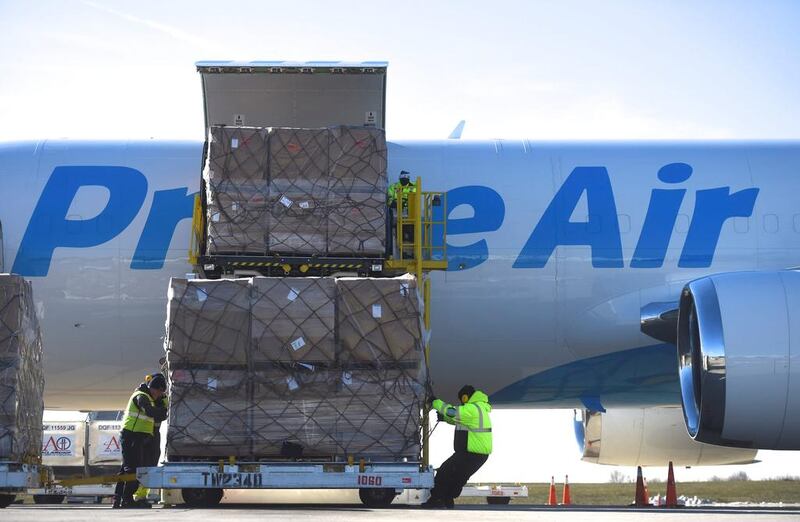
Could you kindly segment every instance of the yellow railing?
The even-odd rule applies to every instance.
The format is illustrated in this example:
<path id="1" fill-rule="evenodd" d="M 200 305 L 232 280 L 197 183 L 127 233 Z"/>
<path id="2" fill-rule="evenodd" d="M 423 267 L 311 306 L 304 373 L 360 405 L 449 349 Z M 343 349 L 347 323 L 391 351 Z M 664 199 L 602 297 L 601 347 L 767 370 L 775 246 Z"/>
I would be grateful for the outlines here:
<path id="1" fill-rule="evenodd" d="M 398 197 L 394 206 L 395 223 L 394 232 L 395 255 L 386 262 L 389 269 L 404 269 L 419 276 L 424 272 L 435 270 L 446 270 L 447 266 L 446 236 L 447 232 L 447 195 L 443 192 L 423 192 L 421 178 L 416 178 L 415 183 L 415 192 L 408 193 L 406 208 L 403 208 L 403 197 Z M 437 218 L 437 209 L 441 210 Z"/>
<path id="2" fill-rule="evenodd" d="M 204 218 L 202 208 L 201 198 L 199 194 L 196 194 L 194 202 L 194 206 L 190 236 L 189 263 L 195 267 L 198 263 L 204 230 Z"/>
<path id="3" fill-rule="evenodd" d="M 396 218 L 394 240 L 396 246 L 394 256 L 386 261 L 387 268 L 394 270 L 404 270 L 416 276 L 422 292 L 424 312 L 423 319 L 426 330 L 431 328 L 431 281 L 429 275 L 430 270 L 447 270 L 447 195 L 443 192 L 423 192 L 421 178 L 416 178 L 415 183 L 415 191 L 408 194 L 407 205 L 404 210 L 402 194 L 395 203 L 394 214 Z M 429 446 L 430 426 L 429 411 L 424 409 L 422 421 L 422 459 L 423 467 L 428 467 L 430 460 Z M 423 351 L 427 366 L 430 362 L 430 345 L 426 343 Z M 413 234 L 409 234 L 409 229 L 413 230 Z"/>

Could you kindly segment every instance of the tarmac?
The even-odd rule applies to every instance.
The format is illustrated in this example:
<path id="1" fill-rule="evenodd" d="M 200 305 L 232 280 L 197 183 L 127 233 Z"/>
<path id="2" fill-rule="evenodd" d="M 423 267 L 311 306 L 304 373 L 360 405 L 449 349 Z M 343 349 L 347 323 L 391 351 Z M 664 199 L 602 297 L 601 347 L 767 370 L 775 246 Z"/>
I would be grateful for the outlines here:
<path id="1" fill-rule="evenodd" d="M 180 507 L 157 507 L 147 510 L 112 510 L 109 505 L 13 505 L 0 511 L 0 518 L 5 521 L 31 521 L 52 520 L 63 521 L 108 520 L 110 516 L 115 520 L 163 520 L 172 522 L 204 520 L 223 521 L 264 519 L 293 521 L 318 520 L 341 522 L 356 520 L 376 520 L 388 522 L 430 521 L 433 517 L 437 520 L 468 521 L 566 521 L 575 522 L 587 520 L 602 522 L 619 521 L 641 522 L 647 520 L 659 521 L 706 522 L 738 521 L 744 519 L 754 519 L 760 521 L 784 521 L 800 519 L 800 508 L 729 508 L 635 509 L 627 507 L 549 507 L 530 505 L 508 505 L 504 506 L 470 505 L 458 506 L 453 510 L 427 510 L 397 506 L 384 509 L 371 509 L 358 505 L 301 505 L 261 506 L 228 504 L 215 509 L 195 509 Z"/>

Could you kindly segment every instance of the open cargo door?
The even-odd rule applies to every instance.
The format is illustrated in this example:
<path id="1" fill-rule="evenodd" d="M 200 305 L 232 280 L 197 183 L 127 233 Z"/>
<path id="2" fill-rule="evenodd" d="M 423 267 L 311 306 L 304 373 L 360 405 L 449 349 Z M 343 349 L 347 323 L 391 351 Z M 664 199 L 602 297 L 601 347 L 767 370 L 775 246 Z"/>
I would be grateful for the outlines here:
<path id="1" fill-rule="evenodd" d="M 386 62 L 295 62 L 273 61 L 236 62 L 228 61 L 209 61 L 195 63 L 202 79 L 206 130 L 212 125 L 264 127 L 320 128 L 336 125 L 369 126 L 385 129 L 385 116 Z"/>

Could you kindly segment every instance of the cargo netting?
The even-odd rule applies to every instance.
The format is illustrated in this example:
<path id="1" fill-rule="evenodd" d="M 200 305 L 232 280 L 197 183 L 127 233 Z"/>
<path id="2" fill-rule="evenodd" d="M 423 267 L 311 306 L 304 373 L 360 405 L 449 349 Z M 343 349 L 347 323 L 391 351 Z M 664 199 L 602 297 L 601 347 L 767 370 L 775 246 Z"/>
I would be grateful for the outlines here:
<path id="1" fill-rule="evenodd" d="M 14 275 L 0 274 L 0 460 L 16 462 L 32 462 L 40 460 L 42 448 L 42 431 L 44 379 L 42 363 L 42 339 L 33 301 L 31 284 L 21 277 Z"/>
<path id="2" fill-rule="evenodd" d="M 206 186 L 207 248 L 209 253 L 233 252 L 247 254 L 266 254 L 265 239 L 267 235 L 267 213 L 268 183 L 267 179 L 268 133 L 266 129 L 243 127 L 212 127 L 210 131 L 208 157 L 204 173 Z"/>
<path id="3" fill-rule="evenodd" d="M 344 460 L 349 456 L 377 460 L 420 459 L 420 419 L 428 377 L 423 348 L 427 335 L 423 328 L 421 300 L 413 276 L 394 278 L 258 278 L 229 280 L 171 280 L 165 345 L 170 386 L 170 404 L 167 454 L 170 461 L 234 456 L 240 459 L 313 458 Z"/>
<path id="4" fill-rule="evenodd" d="M 337 256 L 379 256 L 385 253 L 386 231 L 387 150 L 384 131 L 375 128 L 341 126 L 321 129 L 277 128 L 270 129 L 212 126 L 210 130 L 208 156 L 204 172 L 206 187 L 207 253 L 214 254 Z"/>
<path id="5" fill-rule="evenodd" d="M 327 207 L 329 172 L 329 131 L 325 129 L 310 129 L 276 128 L 270 132 L 269 148 L 270 212 L 269 248 L 270 253 L 314 255 L 325 254 L 327 249 Z"/>

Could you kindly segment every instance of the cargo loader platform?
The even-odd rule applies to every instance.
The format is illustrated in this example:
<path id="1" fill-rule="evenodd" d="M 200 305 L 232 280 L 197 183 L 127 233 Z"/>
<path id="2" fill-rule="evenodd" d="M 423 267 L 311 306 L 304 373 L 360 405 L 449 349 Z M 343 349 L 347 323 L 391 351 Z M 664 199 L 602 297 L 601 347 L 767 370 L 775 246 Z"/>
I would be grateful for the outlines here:
<path id="1" fill-rule="evenodd" d="M 203 85 L 206 135 L 200 191 L 195 199 L 188 257 L 195 274 L 170 282 L 164 364 L 171 383 L 167 463 L 137 470 L 138 481 L 149 488 L 180 491 L 189 506 L 213 506 L 220 502 L 226 489 L 354 489 L 367 507 L 387 507 L 400 491 L 432 489 L 435 471 L 429 464 L 429 419 L 424 403 L 431 389 L 428 367 L 431 286 L 430 271 L 447 269 L 446 236 L 447 196 L 445 192 L 423 192 L 421 177 L 414 179 L 415 190 L 389 200 L 388 151 L 385 135 L 385 63 L 354 64 L 198 62 Z"/>
<path id="2" fill-rule="evenodd" d="M 378 276 L 382 274 L 387 262 L 382 258 L 327 257 L 279 256 L 225 255 L 197 256 L 197 265 L 201 266 L 206 278 L 217 278 L 225 274 L 235 274 L 249 271 L 260 275 L 271 276 L 310 275 L 328 275 L 339 272 L 349 272 L 356 273 L 361 276 Z"/>
<path id="3" fill-rule="evenodd" d="M 218 463 L 187 462 L 183 463 L 166 463 L 158 467 L 138 468 L 136 477 L 146 488 L 181 489 L 186 503 L 197 506 L 207 506 L 216 504 L 222 499 L 222 489 L 358 489 L 365 504 L 378 507 L 390 504 L 395 495 L 404 489 L 428 489 L 433 487 L 433 467 L 423 467 L 416 463 L 311 463 L 307 462 L 243 463 L 232 464 Z"/>

